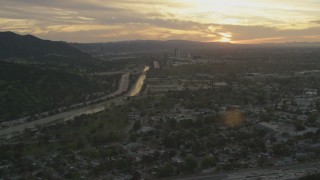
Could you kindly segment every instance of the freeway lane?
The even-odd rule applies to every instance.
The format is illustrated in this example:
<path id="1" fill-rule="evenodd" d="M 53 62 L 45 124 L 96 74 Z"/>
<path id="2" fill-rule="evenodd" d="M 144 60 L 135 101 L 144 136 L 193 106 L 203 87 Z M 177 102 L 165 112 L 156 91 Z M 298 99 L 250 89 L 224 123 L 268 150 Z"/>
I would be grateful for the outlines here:
<path id="1" fill-rule="evenodd" d="M 177 180 L 245 180 L 243 179 L 252 180 L 260 179 L 267 180 L 271 180 L 276 179 L 280 180 L 297 179 L 301 177 L 305 176 L 309 174 L 319 173 L 320 169 L 320 161 L 315 161 L 317 162 L 312 162 L 292 164 L 281 166 L 276 166 L 264 168 L 246 169 L 237 171 L 227 172 L 219 174 L 215 173 L 216 174 L 196 175 L 180 177 L 174 178 Z"/>
<path id="2" fill-rule="evenodd" d="M 36 127 L 36 125 L 42 125 L 56 121 L 64 120 L 65 121 L 70 120 L 77 116 L 84 114 L 91 114 L 103 111 L 104 110 L 113 103 L 117 104 L 115 105 L 120 105 L 126 102 L 126 95 L 121 96 L 102 103 L 91 105 L 77 109 L 66 112 L 61 113 L 48 117 L 40 119 L 30 122 L 4 129 L 0 131 L 0 136 L 6 136 L 10 137 L 16 133 L 20 132 L 27 128 L 31 129 Z"/>
<path id="3" fill-rule="evenodd" d="M 145 66 L 142 73 L 135 84 L 129 92 L 129 96 L 135 96 L 139 94 L 143 86 L 146 76 L 146 74 L 145 74 L 150 68 L 149 66 Z"/>

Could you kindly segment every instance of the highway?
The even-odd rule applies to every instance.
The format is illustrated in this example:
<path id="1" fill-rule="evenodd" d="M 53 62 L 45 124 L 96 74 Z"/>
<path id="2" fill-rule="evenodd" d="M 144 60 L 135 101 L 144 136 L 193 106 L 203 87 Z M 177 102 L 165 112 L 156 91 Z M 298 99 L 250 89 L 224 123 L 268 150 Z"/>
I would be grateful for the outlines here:
<path id="1" fill-rule="evenodd" d="M 126 102 L 126 95 L 122 95 L 122 96 L 112 99 L 108 101 L 97 104 L 87 106 L 77 109 L 66 112 L 61 113 L 51 116 L 25 123 L 15 126 L 0 130 L 0 136 L 6 136 L 9 138 L 22 131 L 27 128 L 31 128 L 30 129 L 34 128 L 38 125 L 42 125 L 57 121 L 64 121 L 71 120 L 75 117 L 84 114 L 91 114 L 103 111 L 104 110 L 112 103 L 115 103 L 117 106 Z"/>
<path id="2" fill-rule="evenodd" d="M 97 99 L 89 100 L 84 102 L 73 104 L 68 107 L 67 106 L 58 108 L 56 109 L 52 109 L 51 111 L 57 111 L 61 112 L 68 108 L 77 109 L 75 108 L 83 107 L 83 104 L 93 104 L 99 102 L 106 101 L 104 100 L 109 99 L 120 95 L 128 90 L 130 81 L 129 76 L 130 78 L 130 73 L 129 72 L 122 74 L 122 75 L 118 85 L 118 89 L 112 93 L 98 98 Z M 10 121 L 11 123 L 16 122 L 20 122 L 18 123 L 25 121 L 30 117 L 28 116 L 29 117 L 25 117 Z M 44 112 L 37 114 L 37 116 L 48 117 L 48 114 L 50 114 L 50 111 L 46 111 L 47 112 Z M 12 127 L 13 126 L 9 126 L 8 128 Z M 0 131 L 1 133 L 1 129 Z"/>
<path id="3" fill-rule="evenodd" d="M 309 174 L 319 173 L 320 167 L 320 161 L 315 161 L 317 162 L 312 162 L 292 164 L 280 166 L 276 166 L 264 168 L 247 169 L 235 171 L 221 173 L 207 174 L 200 174 L 190 176 L 178 177 L 172 179 L 181 180 L 246 180 L 258 180 L 256 179 L 265 180 L 272 180 L 276 179 L 279 180 L 298 179 Z"/>
<path id="4" fill-rule="evenodd" d="M 139 94 L 142 88 L 146 77 L 146 73 L 150 68 L 149 66 L 145 66 L 142 73 L 138 79 L 137 81 L 129 92 L 129 96 L 135 96 Z"/>
<path id="5" fill-rule="evenodd" d="M 0 136 L 6 136 L 6 138 L 11 138 L 17 134 L 22 132 L 26 129 L 32 129 L 39 125 L 43 125 L 54 122 L 59 121 L 66 121 L 71 120 L 77 116 L 85 114 L 92 114 L 100 112 L 104 110 L 112 104 L 119 105 L 123 104 L 127 102 L 127 97 L 132 96 L 131 91 L 135 91 L 136 93 L 136 88 L 131 89 L 128 93 L 121 95 L 124 92 L 128 91 L 129 83 L 129 79 L 130 73 L 125 73 L 127 74 L 123 74 L 120 81 L 118 90 L 104 97 L 94 100 L 86 102 L 87 104 L 98 100 L 102 100 L 106 98 L 115 96 L 119 95 L 121 96 L 96 104 L 88 105 L 83 107 L 54 115 L 29 122 L 10 127 L 0 130 Z M 139 78 L 134 85 L 134 87 L 140 87 L 139 90 L 140 92 L 142 86 L 141 81 L 139 76 Z M 144 73 L 140 75 L 145 77 Z M 144 72 L 146 71 L 146 67 L 143 71 Z"/>

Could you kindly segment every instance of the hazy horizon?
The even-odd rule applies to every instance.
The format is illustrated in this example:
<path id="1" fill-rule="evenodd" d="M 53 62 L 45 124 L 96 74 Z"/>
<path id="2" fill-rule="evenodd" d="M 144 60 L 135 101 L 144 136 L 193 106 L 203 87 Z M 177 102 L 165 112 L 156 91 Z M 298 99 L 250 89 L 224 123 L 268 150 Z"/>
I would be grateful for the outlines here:
<path id="1" fill-rule="evenodd" d="M 82 0 L 58 0 L 54 1 L 42 0 L 14 0 L 8 1 L 0 0 L 1 4 L 0 10 L 0 31 L 11 31 L 21 34 L 31 34 L 44 39 L 61 41 L 86 43 L 128 41 L 133 40 L 186 40 L 204 42 L 228 42 L 242 44 L 277 43 L 290 42 L 320 42 L 320 1 L 309 0 L 301 1 L 293 1 L 285 0 L 280 2 L 273 0 L 262 0 L 258 2 L 251 0 L 245 0 L 241 1 L 229 0 L 222 2 L 214 0 L 176 0 L 172 1 L 166 0 L 117 0 L 92 0 L 88 1 Z"/>
<path id="2" fill-rule="evenodd" d="M 145 41 L 158 41 L 160 42 L 177 41 L 193 42 L 198 43 L 219 43 L 226 44 L 245 45 L 254 45 L 273 44 L 285 44 L 304 43 L 309 44 L 315 43 L 320 44 L 320 40 L 318 41 L 297 41 L 279 42 L 270 42 L 252 43 L 246 43 L 248 44 L 242 43 L 226 42 L 214 41 L 208 42 L 204 41 L 200 41 L 184 39 L 170 39 L 166 40 L 150 39 L 140 39 L 124 40 L 106 41 L 88 42 L 80 42 L 70 41 L 46 39 L 29 33 L 22 33 L 10 31 L 2 31 L 4 32 L 8 32 L 17 34 L 23 36 L 27 35 L 31 35 L 35 37 L 39 38 L 43 40 L 62 41 L 62 42 L 71 43 L 87 44 L 112 43 L 130 42 Z"/>

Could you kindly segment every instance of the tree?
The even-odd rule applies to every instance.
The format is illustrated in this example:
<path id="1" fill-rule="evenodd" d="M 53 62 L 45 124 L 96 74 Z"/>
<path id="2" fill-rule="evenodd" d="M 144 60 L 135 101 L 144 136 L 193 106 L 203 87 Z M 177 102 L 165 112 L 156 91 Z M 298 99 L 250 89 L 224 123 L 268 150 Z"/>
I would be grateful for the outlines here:
<path id="1" fill-rule="evenodd" d="M 177 140 L 176 136 L 170 135 L 172 136 L 168 136 L 164 137 L 163 142 L 164 146 L 167 148 L 175 148 L 177 145 Z"/>
<path id="2" fill-rule="evenodd" d="M 318 102 L 317 100 L 315 104 L 318 111 L 319 113 L 320 111 L 320 100 L 318 100 Z"/>
<path id="3" fill-rule="evenodd" d="M 140 180 L 141 178 L 141 174 L 138 172 L 134 172 L 132 176 L 133 176 L 132 179 L 133 180 Z"/>
<path id="4" fill-rule="evenodd" d="M 308 175 L 301 178 L 299 179 L 302 180 L 316 180 L 320 179 L 320 173 L 316 173 L 318 174 Z"/>
<path id="5" fill-rule="evenodd" d="M 174 171 L 174 167 L 170 164 L 165 164 L 167 165 L 162 166 L 157 169 L 157 176 L 160 178 L 167 177 L 172 175 Z"/>
<path id="6" fill-rule="evenodd" d="M 318 117 L 316 113 L 309 115 L 307 121 L 312 124 L 313 122 L 314 124 L 317 120 L 317 116 Z"/>
<path id="7" fill-rule="evenodd" d="M 128 168 L 128 164 L 127 160 L 121 159 L 117 161 L 116 161 L 115 165 L 117 169 L 122 170 L 124 170 Z"/>
<path id="8" fill-rule="evenodd" d="M 138 131 L 141 127 L 141 123 L 140 120 L 139 120 L 135 121 L 135 122 L 132 128 L 134 131 Z"/>
<path id="9" fill-rule="evenodd" d="M 272 148 L 274 153 L 274 154 L 278 155 L 282 156 L 280 155 L 286 156 L 284 155 L 289 155 L 290 153 L 290 147 L 287 145 L 283 143 L 275 143 Z"/>
<path id="10" fill-rule="evenodd" d="M 170 129 L 176 129 L 177 128 L 177 124 L 176 120 L 169 118 L 171 119 L 167 119 L 167 123 Z"/>
<path id="11" fill-rule="evenodd" d="M 216 166 L 216 159 L 213 157 L 208 157 L 210 156 L 203 158 L 201 162 L 201 167 L 204 169 Z"/>
<path id="12" fill-rule="evenodd" d="M 297 131 L 302 131 L 306 129 L 302 122 L 297 122 L 296 124 L 295 122 L 295 127 Z"/>
<path id="13" fill-rule="evenodd" d="M 198 165 L 196 161 L 194 159 L 190 158 L 186 158 L 185 162 L 182 167 L 182 171 L 189 173 L 195 172 L 194 171 L 197 167 Z"/>

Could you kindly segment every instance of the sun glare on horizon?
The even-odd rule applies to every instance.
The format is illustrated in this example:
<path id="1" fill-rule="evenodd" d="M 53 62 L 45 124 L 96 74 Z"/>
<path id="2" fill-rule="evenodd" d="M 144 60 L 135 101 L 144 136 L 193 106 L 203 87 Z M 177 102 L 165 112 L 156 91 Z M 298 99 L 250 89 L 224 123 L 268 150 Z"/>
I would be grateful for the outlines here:
<path id="1" fill-rule="evenodd" d="M 232 40 L 232 34 L 230 33 L 220 32 L 219 35 L 221 36 L 219 40 L 217 41 L 222 42 L 231 42 Z"/>

